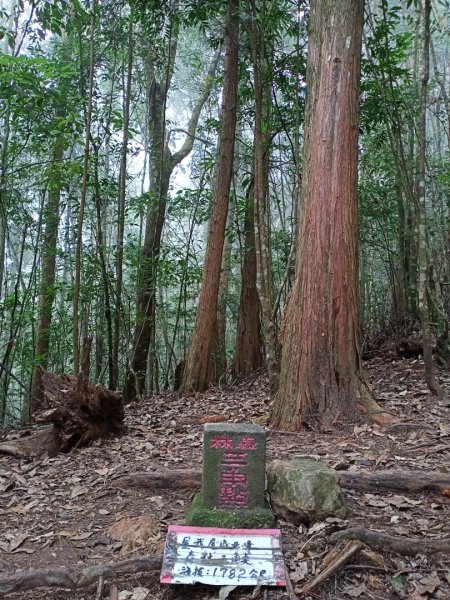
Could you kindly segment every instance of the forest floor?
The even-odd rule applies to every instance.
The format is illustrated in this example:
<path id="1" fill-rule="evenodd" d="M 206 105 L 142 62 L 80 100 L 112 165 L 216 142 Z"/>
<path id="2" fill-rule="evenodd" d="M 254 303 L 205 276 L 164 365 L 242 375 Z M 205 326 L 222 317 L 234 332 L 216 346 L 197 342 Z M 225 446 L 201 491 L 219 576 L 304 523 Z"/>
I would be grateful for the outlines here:
<path id="1" fill-rule="evenodd" d="M 112 487 L 114 480 L 124 474 L 142 471 L 201 468 L 202 450 L 202 426 L 185 424 L 196 417 L 226 414 L 235 422 L 262 422 L 270 409 L 266 378 L 262 375 L 227 389 L 214 389 L 203 395 L 181 398 L 169 393 L 126 408 L 127 433 L 122 438 L 106 440 L 64 455 L 23 459 L 0 454 L 0 579 L 28 569 L 62 566 L 76 568 L 112 562 L 137 555 L 158 555 L 162 553 L 168 524 L 182 524 L 193 494 L 192 490 L 156 490 Z M 317 456 L 337 469 L 368 470 L 409 470 L 413 472 L 450 471 L 450 409 L 442 406 L 429 394 L 424 381 L 423 362 L 419 359 L 401 359 L 389 353 L 366 362 L 365 367 L 379 403 L 409 426 L 394 427 L 387 431 L 364 423 L 340 424 L 327 434 L 308 431 L 296 434 L 267 430 L 268 459 Z M 450 538 L 450 498 L 438 493 L 371 493 L 343 489 L 349 511 L 346 521 L 335 520 L 306 527 L 278 521 L 282 532 L 287 571 L 296 591 L 322 568 L 323 559 L 334 544 L 330 539 L 332 531 L 358 526 L 395 535 L 433 539 Z M 303 598 L 339 600 L 355 598 L 384 600 L 399 598 L 415 599 L 450 599 L 450 556 L 442 554 L 409 556 L 372 552 L 371 560 L 358 554 L 339 571 Z M 119 600 L 181 600 L 218 598 L 219 589 L 202 585 L 182 586 L 159 585 L 159 571 L 116 579 Z M 78 591 L 42 589 L 7 596 L 12 599 L 85 600 L 99 598 L 95 585 Z M 280 600 L 290 598 L 285 588 L 238 588 L 229 593 L 230 600 Z M 128 519 L 138 517 L 142 526 L 139 535 L 125 541 L 120 539 Z M 25 432 L 0 432 L 0 441 L 14 441 Z M 450 376 L 441 372 L 441 380 L 450 390 Z M 110 582 L 106 581 L 102 598 L 109 597 Z"/>

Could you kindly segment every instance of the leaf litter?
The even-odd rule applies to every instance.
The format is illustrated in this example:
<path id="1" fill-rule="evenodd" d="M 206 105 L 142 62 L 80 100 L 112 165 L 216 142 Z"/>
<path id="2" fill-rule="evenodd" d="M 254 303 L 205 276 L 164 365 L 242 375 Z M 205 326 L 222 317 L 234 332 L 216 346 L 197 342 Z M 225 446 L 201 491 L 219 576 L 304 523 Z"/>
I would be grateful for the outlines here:
<path id="1" fill-rule="evenodd" d="M 127 407 L 127 433 L 120 438 L 100 441 L 66 455 L 25 457 L 0 456 L 0 569 L 2 577 L 29 569 L 63 566 L 80 568 L 139 555 L 162 554 L 168 523 L 182 524 L 193 493 L 189 490 L 116 489 L 110 485 L 116 478 L 133 472 L 169 469 L 197 469 L 201 467 L 202 429 L 201 420 L 216 415 L 228 415 L 231 422 L 252 422 L 265 425 L 271 410 L 266 377 L 260 374 L 228 389 L 214 388 L 206 393 L 180 398 L 174 393 L 164 394 Z M 399 423 L 384 430 L 368 423 L 341 424 L 326 433 L 303 431 L 297 434 L 267 430 L 268 459 L 316 456 L 338 470 L 410 470 L 416 472 L 441 471 L 450 472 L 450 422 L 448 409 L 440 405 L 424 387 L 423 362 L 388 356 L 374 358 L 366 363 L 366 371 L 380 405 L 400 418 Z M 336 530 L 357 526 L 389 534 L 430 539 L 450 536 L 450 493 L 369 493 L 344 489 L 349 510 L 347 520 L 333 519 L 307 527 L 297 527 L 280 519 L 287 571 L 295 593 L 323 567 L 325 558 L 333 547 L 328 536 Z M 347 598 L 382 599 L 450 599 L 450 557 L 441 555 L 405 557 L 363 549 L 341 570 L 306 597 L 338 600 Z M 181 600 L 218 598 L 221 590 L 205 586 L 159 586 L 159 573 L 154 572 L 105 582 L 102 598 Z M 8 597 L 27 600 L 86 600 L 97 597 L 94 587 L 77 591 L 40 589 Z M 236 588 L 225 591 L 230 600 L 260 598 L 280 600 L 293 597 L 285 589 Z M 0 442 L 16 441 L 27 432 L 4 432 L 0 430 Z M 450 378 L 443 374 L 441 382 L 449 388 Z"/>

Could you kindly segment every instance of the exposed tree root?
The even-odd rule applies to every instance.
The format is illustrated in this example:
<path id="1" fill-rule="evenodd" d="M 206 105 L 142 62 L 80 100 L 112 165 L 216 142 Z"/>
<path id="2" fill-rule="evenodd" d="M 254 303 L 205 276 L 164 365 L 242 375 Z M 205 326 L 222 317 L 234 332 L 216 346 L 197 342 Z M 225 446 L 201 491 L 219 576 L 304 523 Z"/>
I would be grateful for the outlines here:
<path id="1" fill-rule="evenodd" d="M 405 556 L 414 556 L 418 554 L 433 554 L 441 552 L 446 554 L 450 554 L 450 538 L 436 539 L 411 538 L 398 536 L 391 536 L 377 531 L 362 529 L 364 528 L 355 527 L 345 530 L 336 532 L 331 535 L 332 541 L 349 540 L 357 540 L 374 549 L 386 551 Z"/>
<path id="2" fill-rule="evenodd" d="M 375 424 L 385 427 L 398 423 L 399 419 L 382 408 L 375 399 L 374 395 L 367 381 L 361 376 L 360 383 L 360 400 L 363 411 L 369 416 L 371 421 Z"/>
<path id="3" fill-rule="evenodd" d="M 91 566 L 80 570 L 63 567 L 35 570 L 16 574 L 10 577 L 0 579 L 0 597 L 12 593 L 47 587 L 52 587 L 70 589 L 77 589 L 86 587 L 103 579 L 110 578 L 142 572 L 160 570 L 163 556 L 139 557 L 109 564 Z"/>

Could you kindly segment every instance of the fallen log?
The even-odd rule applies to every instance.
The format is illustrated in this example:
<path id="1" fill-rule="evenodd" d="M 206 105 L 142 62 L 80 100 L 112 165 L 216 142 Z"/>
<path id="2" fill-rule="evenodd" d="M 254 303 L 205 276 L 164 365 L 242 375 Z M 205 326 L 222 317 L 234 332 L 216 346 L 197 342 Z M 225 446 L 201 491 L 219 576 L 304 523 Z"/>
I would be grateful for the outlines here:
<path id="1" fill-rule="evenodd" d="M 330 538 L 334 541 L 349 540 L 357 540 L 370 547 L 379 551 L 386 551 L 405 556 L 414 556 L 418 554 L 432 554 L 439 553 L 450 554 L 450 538 L 438 539 L 411 538 L 399 536 L 393 536 L 375 531 L 356 527 L 332 533 Z"/>
<path id="2" fill-rule="evenodd" d="M 16 574 L 9 577 L 0 579 L 0 596 L 18 592 L 22 592 L 34 589 L 48 587 L 55 587 L 75 590 L 86 587 L 97 582 L 101 578 L 114 578 L 146 571 L 160 570 L 162 563 L 162 555 L 153 557 L 138 557 L 114 563 L 87 567 L 83 569 L 53 568 L 34 570 Z"/>
<path id="3" fill-rule="evenodd" d="M 426 491 L 439 492 L 446 496 L 450 487 L 450 475 L 443 473 L 423 473 L 403 471 L 338 471 L 339 483 L 342 487 L 356 490 L 378 492 L 382 491 L 405 492 L 412 492 L 416 493 Z M 202 474 L 201 470 L 181 470 L 177 471 L 167 471 L 139 472 L 119 477 L 112 482 L 112 487 L 137 487 L 162 489 L 197 488 L 201 485 Z"/>
<path id="4" fill-rule="evenodd" d="M 365 491 L 381 492 L 379 491 L 412 492 L 416 493 L 425 491 L 442 492 L 450 488 L 450 475 L 443 473 L 436 472 L 432 473 L 400 471 L 352 471 L 339 471 L 339 483 L 342 487 Z"/>
<path id="5" fill-rule="evenodd" d="M 167 472 L 139 472 L 119 477 L 111 482 L 111 486 L 117 488 L 125 487 L 128 488 L 146 488 L 169 489 L 179 489 L 183 488 L 194 489 L 200 487 L 202 478 L 202 474 L 201 470 L 178 470 Z"/>

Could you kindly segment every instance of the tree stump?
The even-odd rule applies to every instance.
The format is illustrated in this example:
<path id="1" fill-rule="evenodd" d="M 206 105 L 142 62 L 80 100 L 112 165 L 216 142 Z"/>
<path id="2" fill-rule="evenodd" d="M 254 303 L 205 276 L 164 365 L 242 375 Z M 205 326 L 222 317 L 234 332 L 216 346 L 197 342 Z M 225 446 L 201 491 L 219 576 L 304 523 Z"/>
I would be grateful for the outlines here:
<path id="1" fill-rule="evenodd" d="M 82 372 L 76 377 L 68 375 L 59 375 L 46 371 L 42 374 L 42 381 L 46 403 L 46 409 L 35 414 L 35 423 L 53 423 L 60 451 L 66 452 L 74 447 L 85 446 L 94 440 L 112 435 L 121 435 L 124 430 L 124 408 L 121 394 L 110 390 L 101 385 L 90 385 L 86 374 Z"/>

